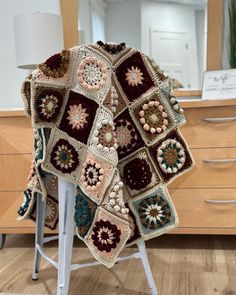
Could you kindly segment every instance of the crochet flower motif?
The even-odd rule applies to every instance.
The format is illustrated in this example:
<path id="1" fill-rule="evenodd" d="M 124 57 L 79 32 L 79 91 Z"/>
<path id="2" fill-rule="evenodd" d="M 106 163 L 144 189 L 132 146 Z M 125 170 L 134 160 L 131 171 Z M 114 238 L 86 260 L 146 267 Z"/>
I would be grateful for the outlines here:
<path id="1" fill-rule="evenodd" d="M 147 103 L 144 104 L 139 112 L 140 122 L 142 125 L 144 130 L 151 133 L 152 134 L 156 133 L 160 133 L 166 130 L 168 125 L 167 114 L 164 110 L 163 106 L 157 101 L 156 100 L 152 100 Z"/>
<path id="2" fill-rule="evenodd" d="M 85 237 L 92 223 L 95 213 L 97 207 L 95 203 L 94 203 L 84 195 L 80 189 L 79 188 L 79 192 L 76 198 L 75 213 L 74 218 L 76 225 L 78 228 L 78 232 L 80 236 Z"/>
<path id="3" fill-rule="evenodd" d="M 70 173 L 75 170 L 78 164 L 78 155 L 76 151 L 72 145 L 64 139 L 60 139 L 54 147 L 52 152 L 51 161 L 53 165 L 64 173 Z"/>
<path id="4" fill-rule="evenodd" d="M 93 228 L 93 232 L 92 236 L 93 244 L 99 249 L 97 250 L 109 252 L 113 249 L 115 249 L 117 245 L 120 241 L 121 232 L 117 227 L 116 225 L 111 223 L 107 220 L 105 221 L 101 219 L 95 223 L 95 225 Z"/>
<path id="5" fill-rule="evenodd" d="M 103 148 L 105 152 L 106 151 L 113 151 L 118 147 L 116 138 L 115 137 L 115 131 L 114 133 L 115 128 L 113 122 L 106 119 L 105 119 L 96 125 L 97 129 L 94 133 L 94 137 L 93 139 L 94 143 L 98 145 L 99 148 Z"/>
<path id="6" fill-rule="evenodd" d="M 142 80 L 144 79 L 143 76 L 143 74 L 140 69 L 137 68 L 139 67 L 136 67 L 132 66 L 130 70 L 129 68 L 128 71 L 126 74 L 126 81 L 127 81 L 129 85 L 134 86 L 138 86 L 139 84 L 143 84 Z"/>
<path id="7" fill-rule="evenodd" d="M 93 91 L 93 90 L 97 91 L 103 87 L 107 78 L 107 69 L 105 65 L 100 61 L 92 57 L 87 57 L 81 62 L 77 71 L 78 79 L 82 86 L 87 89 Z"/>
<path id="8" fill-rule="evenodd" d="M 149 165 L 145 159 L 136 158 L 128 162 L 124 167 L 124 178 L 126 182 L 127 185 L 132 189 L 139 190 L 144 188 L 151 182 L 152 174 Z"/>
<path id="9" fill-rule="evenodd" d="M 100 165 L 92 160 L 88 160 L 83 164 L 82 175 L 82 180 L 87 190 L 89 190 L 93 191 L 99 188 L 104 178 L 104 170 L 101 165 Z"/>
<path id="10" fill-rule="evenodd" d="M 115 211 L 120 213 L 123 214 L 127 214 L 129 211 L 129 209 L 125 207 L 124 201 L 123 199 L 123 195 L 122 191 L 123 183 L 122 181 L 118 181 L 114 186 L 109 194 L 109 203 L 110 207 L 114 209 Z"/>
<path id="11" fill-rule="evenodd" d="M 80 104 L 78 105 L 71 105 L 70 104 L 69 109 L 67 112 L 69 116 L 68 115 L 67 120 L 69 120 L 69 125 L 72 125 L 72 129 L 76 128 L 77 129 L 84 128 L 85 124 L 88 123 L 86 118 L 90 115 L 87 113 L 86 112 L 86 108 L 82 108 L 82 105 Z"/>
<path id="12" fill-rule="evenodd" d="M 58 102 L 58 98 L 54 95 L 53 94 L 49 95 L 48 94 L 43 98 L 41 99 L 42 103 L 39 105 L 41 108 L 41 113 L 44 117 L 48 119 L 52 117 L 55 113 L 57 108 L 59 107 Z"/>
<path id="13" fill-rule="evenodd" d="M 167 202 L 163 200 L 160 196 L 155 196 L 144 199 L 140 202 L 138 209 L 142 225 L 147 228 L 150 229 L 156 229 L 161 227 L 165 224 L 169 222 L 170 220 L 171 211 Z"/>
<path id="14" fill-rule="evenodd" d="M 116 136 L 118 147 L 118 153 L 121 155 L 131 150 L 136 146 L 138 138 L 137 134 L 134 128 L 131 123 L 127 120 L 123 119 L 116 121 Z"/>
<path id="15" fill-rule="evenodd" d="M 173 139 L 166 139 L 161 145 L 158 149 L 157 152 L 157 157 L 158 161 L 161 168 L 165 173 L 175 173 L 180 169 L 182 168 L 185 162 L 186 157 L 185 156 L 185 152 L 183 147 L 177 140 Z"/>
<path id="16" fill-rule="evenodd" d="M 58 216 L 58 212 L 57 203 L 53 200 L 52 200 L 49 198 L 47 198 L 47 203 L 45 215 L 45 221 L 46 223 L 50 223 L 55 221 L 55 218 L 56 220 Z"/>

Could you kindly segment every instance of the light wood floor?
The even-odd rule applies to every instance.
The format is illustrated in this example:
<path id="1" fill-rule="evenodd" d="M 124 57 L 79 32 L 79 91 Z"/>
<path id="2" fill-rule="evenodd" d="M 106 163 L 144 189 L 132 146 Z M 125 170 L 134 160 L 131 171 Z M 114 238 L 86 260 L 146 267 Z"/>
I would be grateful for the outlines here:
<path id="1" fill-rule="evenodd" d="M 148 253 L 151 265 L 160 294 L 161 295 L 236 295 L 236 236 L 177 236 L 167 235 L 148 242 Z M 53 267 L 43 260 L 40 275 L 39 281 L 31 281 L 31 273 L 34 250 L 34 239 L 33 235 L 8 235 L 4 250 L 0 250 L 0 293 L 43 294 L 55 294 L 56 290 L 56 271 Z M 148 288 L 142 267 L 139 260 L 131 260 L 117 264 L 114 268 L 109 270 L 102 266 L 74 271 L 71 275 L 70 288 L 69 295 L 149 295 Z M 92 257 L 86 247 L 76 238 L 74 246 L 73 262 L 86 261 Z M 51 242 L 47 248 L 47 253 L 56 259 L 56 242 Z M 124 254 L 134 251 L 134 248 L 130 248 L 124 251 Z"/>

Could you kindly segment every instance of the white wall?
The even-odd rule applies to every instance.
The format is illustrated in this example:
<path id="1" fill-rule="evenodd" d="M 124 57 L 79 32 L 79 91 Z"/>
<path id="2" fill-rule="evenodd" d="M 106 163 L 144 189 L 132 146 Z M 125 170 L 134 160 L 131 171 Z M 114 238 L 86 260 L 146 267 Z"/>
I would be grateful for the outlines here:
<path id="1" fill-rule="evenodd" d="M 78 22 L 79 28 L 80 36 L 79 40 L 80 44 L 84 44 L 91 43 L 92 41 L 92 30 L 91 7 L 90 0 L 80 0 L 79 3 L 79 24 Z"/>
<path id="2" fill-rule="evenodd" d="M 188 33 L 189 37 L 190 37 L 189 44 L 192 56 L 191 65 L 189 65 L 192 75 L 192 83 L 191 81 L 192 88 L 199 88 L 198 63 L 196 35 L 195 12 L 194 6 L 190 5 L 184 5 L 169 3 L 164 3 L 156 2 L 152 0 L 141 0 L 142 10 L 142 16 L 141 21 L 142 33 L 141 48 L 145 53 L 150 54 L 149 41 L 150 36 L 149 33 L 150 28 L 155 28 L 159 30 L 181 31 Z"/>
<path id="3" fill-rule="evenodd" d="M 20 87 L 23 80 L 28 74 L 28 70 L 21 70 L 16 68 L 15 51 L 14 39 L 13 22 L 13 17 L 19 14 L 36 12 L 36 11 L 49 13 L 60 14 L 60 8 L 58 0 L 39 0 L 0 0 L 0 35 L 1 36 L 0 49 L 0 108 L 16 108 L 23 107 L 20 91 Z"/>
<path id="4" fill-rule="evenodd" d="M 127 1 L 115 2 L 113 3 L 109 2 L 107 3 L 106 12 L 106 42 L 115 42 L 119 43 L 121 42 L 125 42 L 127 46 L 133 47 L 141 50 L 141 7 L 140 0 L 125 0 Z"/>
<path id="5" fill-rule="evenodd" d="M 202 85 L 203 73 L 206 69 L 206 38 L 205 34 L 207 34 L 205 30 L 205 13 L 207 13 L 203 10 L 197 10 L 195 11 L 196 23 L 196 30 L 197 44 L 198 64 L 199 74 L 199 78 L 200 88 L 202 88 Z"/>
<path id="6" fill-rule="evenodd" d="M 228 51 L 229 43 L 229 22 L 229 15 L 228 11 L 230 2 L 229 0 L 225 0 L 224 3 L 224 26 L 222 32 L 223 30 L 223 36 L 222 40 L 223 44 L 222 45 L 223 49 L 222 56 L 222 69 L 230 69 L 231 67 L 229 63 Z"/>

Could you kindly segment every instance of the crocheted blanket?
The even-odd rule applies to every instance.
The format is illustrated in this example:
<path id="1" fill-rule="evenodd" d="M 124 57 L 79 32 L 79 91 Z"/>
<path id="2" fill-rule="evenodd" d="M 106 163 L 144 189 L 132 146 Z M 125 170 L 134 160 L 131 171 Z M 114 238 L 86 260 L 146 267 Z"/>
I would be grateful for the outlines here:
<path id="1" fill-rule="evenodd" d="M 27 188 L 24 193 L 24 200 L 18 212 L 19 219 L 36 218 L 36 193 L 40 193 L 47 203 L 45 226 L 55 230 L 58 223 L 58 199 L 57 182 L 59 176 L 75 185 L 77 193 L 74 220 L 78 237 L 85 242 L 96 259 L 108 267 L 112 266 L 124 246 L 133 244 L 139 239 L 147 240 L 167 232 L 178 225 L 178 217 L 167 189 L 168 184 L 192 167 L 193 160 L 187 145 L 178 128 L 185 123 L 183 112 L 169 87 L 168 79 L 150 57 L 135 49 L 126 47 L 124 43 L 118 44 L 99 43 L 77 46 L 52 56 L 43 63 L 23 82 L 22 91 L 26 114 L 31 119 L 35 136 L 34 155 Z"/>

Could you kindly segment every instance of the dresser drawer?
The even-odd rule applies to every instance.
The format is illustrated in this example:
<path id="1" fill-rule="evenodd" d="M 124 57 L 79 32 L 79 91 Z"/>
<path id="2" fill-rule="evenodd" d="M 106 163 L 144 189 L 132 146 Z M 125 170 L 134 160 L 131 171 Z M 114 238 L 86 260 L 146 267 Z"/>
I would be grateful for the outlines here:
<path id="1" fill-rule="evenodd" d="M 174 188 L 211 188 L 236 187 L 236 148 L 210 148 L 208 149 L 195 149 L 191 150 L 196 166 L 191 170 L 176 179 L 169 187 Z M 223 162 L 223 160 L 227 162 Z"/>
<path id="2" fill-rule="evenodd" d="M 6 117 L 0 118 L 0 154 L 10 154 L 27 153 L 31 153 L 33 150 L 33 133 L 30 120 L 24 117 Z"/>
<path id="3" fill-rule="evenodd" d="M 169 191 L 177 211 L 180 221 L 180 227 L 185 227 L 190 228 L 190 227 L 229 228 L 236 228 L 236 188 L 232 189 L 170 189 Z M 226 201 L 230 203 L 218 202 L 220 201 Z"/>
<path id="4" fill-rule="evenodd" d="M 32 159 L 32 155 L 30 154 L 28 155 L 0 155 L 0 165 L 1 169 L 0 178 L 0 191 L 18 191 L 25 190 L 26 188 L 27 182 L 27 178 L 29 174 L 30 170 L 30 167 Z"/>
<path id="5" fill-rule="evenodd" d="M 185 114 L 187 122 L 181 129 L 182 132 L 191 148 L 218 147 L 232 147 L 236 146 L 236 138 L 235 134 L 236 126 L 236 106 L 228 106 L 224 107 L 216 107 L 194 108 L 186 109 Z M 217 122 L 213 121 L 217 120 Z"/>

